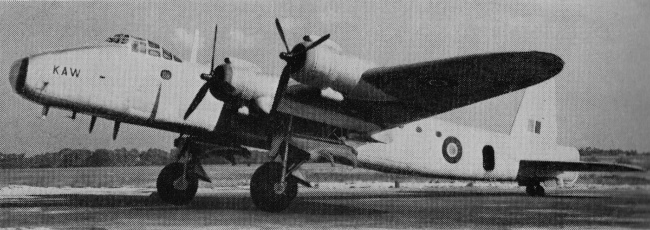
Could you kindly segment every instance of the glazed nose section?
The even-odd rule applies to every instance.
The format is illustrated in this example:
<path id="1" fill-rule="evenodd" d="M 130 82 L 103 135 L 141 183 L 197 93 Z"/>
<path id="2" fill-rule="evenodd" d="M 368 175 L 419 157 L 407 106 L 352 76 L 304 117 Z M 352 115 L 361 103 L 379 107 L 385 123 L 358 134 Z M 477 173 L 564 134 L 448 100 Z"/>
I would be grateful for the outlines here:
<path id="1" fill-rule="evenodd" d="M 12 65 L 10 71 L 9 77 L 10 83 L 12 87 L 16 92 L 20 94 L 24 91 L 25 84 L 27 73 L 27 67 L 29 62 L 29 58 L 25 58 L 15 61 Z"/>

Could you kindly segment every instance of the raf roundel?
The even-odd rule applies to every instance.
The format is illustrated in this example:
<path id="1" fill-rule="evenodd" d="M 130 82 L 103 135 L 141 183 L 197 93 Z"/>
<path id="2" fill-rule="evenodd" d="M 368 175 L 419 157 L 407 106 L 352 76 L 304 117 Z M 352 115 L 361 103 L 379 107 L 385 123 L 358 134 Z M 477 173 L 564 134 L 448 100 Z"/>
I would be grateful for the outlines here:
<path id="1" fill-rule="evenodd" d="M 445 159 L 447 161 L 450 163 L 456 163 L 461 159 L 462 155 L 462 146 L 460 142 L 456 137 L 450 136 L 444 140 L 442 147 L 442 152 Z"/>

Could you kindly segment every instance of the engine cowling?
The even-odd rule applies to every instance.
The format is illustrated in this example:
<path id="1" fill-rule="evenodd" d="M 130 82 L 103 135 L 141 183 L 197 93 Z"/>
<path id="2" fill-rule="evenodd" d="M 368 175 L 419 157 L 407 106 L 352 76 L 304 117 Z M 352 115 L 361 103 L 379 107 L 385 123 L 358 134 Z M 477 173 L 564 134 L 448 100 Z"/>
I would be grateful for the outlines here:
<path id="1" fill-rule="evenodd" d="M 322 89 L 330 88 L 342 93 L 347 94 L 352 93 L 359 83 L 362 74 L 369 69 L 375 67 L 375 64 L 355 57 L 344 55 L 333 45 L 331 41 L 326 41 L 320 46 L 310 50 L 305 54 L 304 61 L 299 69 L 290 74 L 292 78 L 301 83 Z M 293 49 L 300 49 L 299 46 L 306 47 L 310 42 L 302 42 Z"/>
<path id="2" fill-rule="evenodd" d="M 229 90 L 232 92 L 213 92 L 218 99 L 220 94 L 227 93 L 229 97 L 238 97 L 245 100 L 255 100 L 258 106 L 261 109 L 267 112 L 271 110 L 270 109 L 278 82 L 276 77 L 269 75 L 261 74 L 260 68 L 256 65 L 247 61 L 235 58 L 226 58 L 225 63 L 217 66 L 214 75 L 229 83 L 234 89 Z M 230 91 L 223 87 L 221 91 Z"/>

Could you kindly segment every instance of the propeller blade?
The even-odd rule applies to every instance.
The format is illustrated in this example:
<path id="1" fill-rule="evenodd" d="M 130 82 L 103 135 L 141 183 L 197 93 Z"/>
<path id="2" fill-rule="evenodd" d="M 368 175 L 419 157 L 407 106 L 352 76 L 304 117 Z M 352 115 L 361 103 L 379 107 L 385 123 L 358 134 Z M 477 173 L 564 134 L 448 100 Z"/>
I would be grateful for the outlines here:
<path id="1" fill-rule="evenodd" d="M 287 55 L 283 55 L 287 58 L 283 58 L 283 56 L 280 57 L 286 60 L 294 59 L 296 57 L 303 55 L 311 49 L 312 49 L 319 45 L 328 39 L 329 39 L 330 35 L 331 34 L 328 34 L 320 38 L 316 41 L 310 44 L 309 46 L 302 50 L 296 53 L 291 53 Z"/>
<path id="2" fill-rule="evenodd" d="M 211 74 L 214 68 L 214 64 L 215 54 L 216 45 L 218 25 L 216 23 L 215 28 L 213 43 L 212 55 L 211 64 L 210 72 Z"/>
<path id="3" fill-rule="evenodd" d="M 275 21 L 276 26 L 282 41 L 288 53 L 290 50 L 287 44 L 284 33 L 278 18 L 276 18 Z"/>
<path id="4" fill-rule="evenodd" d="M 185 121 L 198 106 L 205 96 L 208 91 L 209 87 L 209 83 L 207 81 L 199 90 L 187 110 L 184 116 L 184 119 Z"/>
<path id="5" fill-rule="evenodd" d="M 328 38 L 329 40 L 330 34 L 328 34 L 320 38 L 316 41 L 311 44 L 310 45 L 309 47 L 305 48 L 306 49 L 302 52 L 306 52 L 311 49 L 314 48 L 319 45 L 323 42 L 327 40 Z"/>
<path id="6" fill-rule="evenodd" d="M 290 73 L 289 69 L 292 66 L 288 65 L 283 69 L 279 82 L 278 87 L 276 91 L 271 109 L 270 114 L 274 114 L 277 109 L 285 91 L 290 77 Z"/>

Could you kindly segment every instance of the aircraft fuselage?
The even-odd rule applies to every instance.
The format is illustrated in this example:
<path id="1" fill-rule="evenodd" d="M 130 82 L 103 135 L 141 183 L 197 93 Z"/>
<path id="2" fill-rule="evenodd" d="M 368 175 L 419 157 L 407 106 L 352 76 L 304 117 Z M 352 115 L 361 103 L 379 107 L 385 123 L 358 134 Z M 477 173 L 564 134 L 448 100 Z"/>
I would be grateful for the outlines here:
<path id="1" fill-rule="evenodd" d="M 38 54 L 16 61 L 12 67 L 11 82 L 17 93 L 28 99 L 47 106 L 52 106 L 115 120 L 177 132 L 212 132 L 219 117 L 223 102 L 207 96 L 193 116 L 183 121 L 183 115 L 194 94 L 203 83 L 198 76 L 202 73 L 209 71 L 209 67 L 194 63 L 183 63 L 139 53 L 135 53 L 126 47 L 118 45 L 107 45 L 95 47 L 85 47 Z"/>

